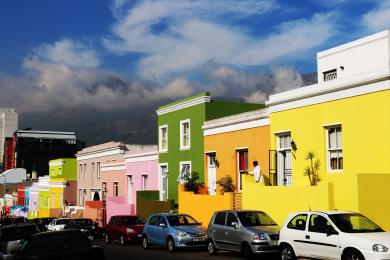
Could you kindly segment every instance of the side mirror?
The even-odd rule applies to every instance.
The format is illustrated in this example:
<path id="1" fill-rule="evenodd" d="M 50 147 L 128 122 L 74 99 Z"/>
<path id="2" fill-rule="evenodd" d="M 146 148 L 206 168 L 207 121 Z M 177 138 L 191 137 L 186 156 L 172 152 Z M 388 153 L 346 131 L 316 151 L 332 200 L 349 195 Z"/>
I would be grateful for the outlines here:
<path id="1" fill-rule="evenodd" d="M 231 225 L 233 227 L 236 229 L 238 229 L 239 226 L 237 222 L 232 222 Z"/>
<path id="2" fill-rule="evenodd" d="M 165 228 L 167 225 L 164 223 L 160 223 L 159 226 Z"/>

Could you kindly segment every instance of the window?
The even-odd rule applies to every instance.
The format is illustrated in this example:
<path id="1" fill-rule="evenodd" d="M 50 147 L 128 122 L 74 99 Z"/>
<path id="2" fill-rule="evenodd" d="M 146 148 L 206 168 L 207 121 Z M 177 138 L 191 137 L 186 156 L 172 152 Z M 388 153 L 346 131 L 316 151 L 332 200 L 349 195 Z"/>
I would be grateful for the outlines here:
<path id="1" fill-rule="evenodd" d="M 307 229 L 311 232 L 320 233 L 329 233 L 333 231 L 334 233 L 334 229 L 330 223 L 325 217 L 315 214 L 314 214 L 310 216 L 309 228 Z"/>
<path id="2" fill-rule="evenodd" d="M 107 183 L 106 182 L 102 182 L 102 189 L 103 201 L 106 201 L 107 189 Z"/>
<path id="3" fill-rule="evenodd" d="M 217 213 L 214 220 L 214 224 L 219 225 L 225 225 L 226 213 L 227 212 L 219 212 L 221 213 Z"/>
<path id="4" fill-rule="evenodd" d="M 91 170 L 92 178 L 94 178 L 95 172 L 95 163 L 93 163 L 95 162 L 91 163 Z"/>
<path id="5" fill-rule="evenodd" d="M 159 137 L 159 148 L 160 152 L 167 152 L 168 150 L 168 126 L 166 125 L 162 126 L 160 126 Z"/>
<path id="6" fill-rule="evenodd" d="M 307 218 L 307 214 L 301 214 L 296 216 L 287 224 L 287 228 L 292 229 L 304 231 L 306 227 Z"/>
<path id="7" fill-rule="evenodd" d="M 100 180 L 100 162 L 97 162 L 97 180 Z"/>
<path id="8" fill-rule="evenodd" d="M 78 179 L 81 180 L 81 177 L 83 173 L 83 165 L 81 164 L 80 163 L 79 168 Z"/>
<path id="9" fill-rule="evenodd" d="M 326 127 L 327 137 L 327 158 L 328 170 L 331 171 L 339 171 L 343 169 L 343 160 L 342 139 L 342 127 L 340 125 L 336 126 Z"/>
<path id="10" fill-rule="evenodd" d="M 158 224 L 158 218 L 160 217 L 156 216 L 152 216 L 154 217 L 151 217 L 148 223 L 150 225 L 152 225 L 157 226 Z"/>
<path id="11" fill-rule="evenodd" d="M 54 169 L 52 169 L 51 172 L 51 176 L 54 177 Z"/>
<path id="12" fill-rule="evenodd" d="M 242 149 L 244 150 L 237 150 L 238 170 L 238 177 L 237 175 L 238 181 L 238 190 L 241 191 L 242 189 L 242 174 L 249 172 L 248 171 L 248 150 L 246 149 Z"/>
<path id="13" fill-rule="evenodd" d="M 165 201 L 168 199 L 168 165 L 166 164 L 160 164 L 160 200 Z"/>
<path id="14" fill-rule="evenodd" d="M 148 175 L 142 175 L 142 188 L 143 190 L 147 190 L 148 188 Z"/>
<path id="15" fill-rule="evenodd" d="M 191 176 L 191 162 L 180 162 L 180 172 L 178 180 L 181 184 L 183 184 L 185 180 L 186 176 L 189 177 Z"/>
<path id="16" fill-rule="evenodd" d="M 180 121 L 180 149 L 189 149 L 190 147 L 190 120 L 188 119 L 186 120 Z"/>
<path id="17" fill-rule="evenodd" d="M 84 164 L 83 169 L 83 179 L 86 180 L 86 172 L 87 166 L 88 165 Z"/>
<path id="18" fill-rule="evenodd" d="M 228 213 L 226 222 L 226 226 L 232 226 L 232 224 L 233 222 L 238 223 L 238 220 L 236 216 L 232 213 Z"/>
<path id="19" fill-rule="evenodd" d="M 116 198 L 119 194 L 119 183 L 118 182 L 114 182 L 113 191 L 113 196 L 116 196 Z"/>
<path id="20" fill-rule="evenodd" d="M 208 166 L 211 167 L 215 167 L 216 165 L 216 154 L 214 151 L 213 153 L 209 153 L 207 154 L 208 156 Z"/>
<path id="21" fill-rule="evenodd" d="M 323 72 L 323 78 L 324 82 L 337 79 L 337 70 L 335 69 L 330 70 L 325 72 Z"/>

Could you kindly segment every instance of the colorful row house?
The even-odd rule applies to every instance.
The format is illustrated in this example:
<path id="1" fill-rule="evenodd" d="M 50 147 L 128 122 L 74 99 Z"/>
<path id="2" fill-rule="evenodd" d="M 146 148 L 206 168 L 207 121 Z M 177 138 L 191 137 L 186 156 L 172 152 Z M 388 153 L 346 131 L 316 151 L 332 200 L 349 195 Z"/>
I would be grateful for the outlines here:
<path id="1" fill-rule="evenodd" d="M 201 181 L 205 180 L 204 167 L 204 151 L 203 132 L 202 128 L 205 121 L 262 108 L 265 105 L 215 100 L 211 96 L 209 92 L 205 92 L 160 107 L 157 111 L 158 119 L 159 160 L 159 174 L 160 178 L 159 182 L 162 183 L 164 198 L 178 200 L 178 183 L 183 183 L 183 179 L 185 175 L 189 176 L 194 172 L 198 173 Z"/>

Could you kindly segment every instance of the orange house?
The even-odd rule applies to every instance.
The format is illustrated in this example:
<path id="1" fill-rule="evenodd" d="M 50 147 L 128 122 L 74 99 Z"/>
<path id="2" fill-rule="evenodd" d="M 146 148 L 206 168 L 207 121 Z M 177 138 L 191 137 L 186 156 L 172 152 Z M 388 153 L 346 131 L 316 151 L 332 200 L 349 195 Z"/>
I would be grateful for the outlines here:
<path id="1" fill-rule="evenodd" d="M 258 161 L 266 183 L 268 183 L 269 177 L 270 132 L 270 123 L 268 109 L 262 109 L 225 117 L 205 122 L 203 128 L 204 135 L 205 167 L 205 182 L 211 195 L 217 194 L 219 188 L 216 182 L 228 174 L 232 179 L 237 191 L 241 192 L 242 175 L 253 170 L 253 161 Z"/>

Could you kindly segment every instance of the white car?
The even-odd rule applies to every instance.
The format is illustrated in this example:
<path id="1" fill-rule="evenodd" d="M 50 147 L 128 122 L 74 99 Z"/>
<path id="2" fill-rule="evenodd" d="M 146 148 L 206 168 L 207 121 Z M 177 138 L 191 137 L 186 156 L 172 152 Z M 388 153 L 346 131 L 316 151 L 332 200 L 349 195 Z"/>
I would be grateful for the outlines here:
<path id="1" fill-rule="evenodd" d="M 48 227 L 47 227 L 49 231 L 59 231 L 64 229 L 65 225 L 69 223 L 70 219 L 68 218 L 61 218 L 57 219 L 53 219 L 49 224 Z"/>
<path id="2" fill-rule="evenodd" d="M 329 211 L 325 212 L 316 211 L 292 213 L 282 227 L 280 233 L 279 245 L 282 260 L 293 260 L 301 257 L 305 258 L 324 259 L 361 260 L 378 260 L 390 259 L 390 233 L 386 232 L 367 218 L 360 214 L 352 212 Z"/>

